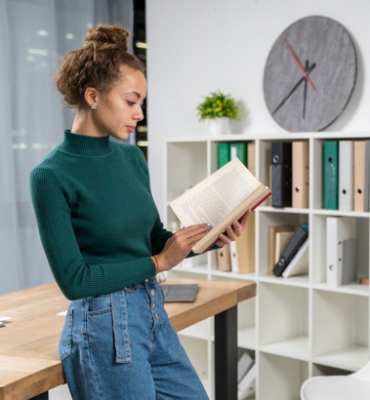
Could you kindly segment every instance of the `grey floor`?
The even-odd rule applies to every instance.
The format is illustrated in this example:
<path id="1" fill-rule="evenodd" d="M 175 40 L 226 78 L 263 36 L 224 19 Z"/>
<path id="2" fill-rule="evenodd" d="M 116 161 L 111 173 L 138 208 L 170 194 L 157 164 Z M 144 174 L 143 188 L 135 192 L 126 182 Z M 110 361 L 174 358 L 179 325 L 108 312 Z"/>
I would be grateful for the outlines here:
<path id="1" fill-rule="evenodd" d="M 70 395 L 67 385 L 63 385 L 49 391 L 49 400 L 72 400 L 72 398 Z"/>

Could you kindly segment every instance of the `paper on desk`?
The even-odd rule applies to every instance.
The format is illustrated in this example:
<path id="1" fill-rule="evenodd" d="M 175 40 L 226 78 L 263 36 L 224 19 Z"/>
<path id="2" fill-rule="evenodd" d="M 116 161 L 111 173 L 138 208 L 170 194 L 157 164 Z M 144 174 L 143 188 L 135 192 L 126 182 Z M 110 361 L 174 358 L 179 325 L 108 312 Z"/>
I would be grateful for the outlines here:
<path id="1" fill-rule="evenodd" d="M 56 314 L 56 315 L 61 316 L 66 316 L 67 314 L 67 310 L 62 312 Z"/>

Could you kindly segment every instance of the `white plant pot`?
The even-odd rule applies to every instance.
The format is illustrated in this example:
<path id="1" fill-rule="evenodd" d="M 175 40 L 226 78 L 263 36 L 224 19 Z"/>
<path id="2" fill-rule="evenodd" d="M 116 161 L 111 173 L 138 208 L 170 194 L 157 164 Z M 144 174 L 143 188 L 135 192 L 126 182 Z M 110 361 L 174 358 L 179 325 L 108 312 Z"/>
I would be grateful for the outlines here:
<path id="1" fill-rule="evenodd" d="M 216 135 L 229 134 L 230 132 L 230 119 L 226 117 L 222 117 L 220 118 L 208 119 L 207 122 L 209 130 L 209 131 L 212 135 Z"/>

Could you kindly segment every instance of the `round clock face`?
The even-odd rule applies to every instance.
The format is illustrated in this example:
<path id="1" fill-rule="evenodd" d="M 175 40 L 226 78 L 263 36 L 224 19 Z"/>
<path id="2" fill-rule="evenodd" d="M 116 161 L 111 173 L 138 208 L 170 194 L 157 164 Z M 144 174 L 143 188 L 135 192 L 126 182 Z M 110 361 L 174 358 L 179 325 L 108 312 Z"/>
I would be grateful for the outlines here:
<path id="1" fill-rule="evenodd" d="M 264 95 L 268 110 L 276 122 L 285 129 L 292 132 L 317 131 L 324 130 L 340 116 L 348 103 L 354 89 L 357 73 L 357 61 L 355 47 L 347 31 L 337 22 L 329 18 L 318 16 L 312 16 L 299 20 L 291 25 L 278 37 L 269 54 L 265 67 L 263 83 Z"/>

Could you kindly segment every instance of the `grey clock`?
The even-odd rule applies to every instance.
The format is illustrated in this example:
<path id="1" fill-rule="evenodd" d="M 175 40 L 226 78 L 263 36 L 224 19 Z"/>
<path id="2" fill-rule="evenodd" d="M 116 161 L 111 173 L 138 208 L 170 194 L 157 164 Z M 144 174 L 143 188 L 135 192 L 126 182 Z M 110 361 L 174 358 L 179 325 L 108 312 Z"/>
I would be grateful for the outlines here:
<path id="1" fill-rule="evenodd" d="M 285 129 L 292 132 L 317 131 L 323 130 L 333 123 L 341 114 L 349 102 L 355 86 L 357 74 L 357 60 L 355 46 L 349 34 L 342 25 L 330 18 L 319 16 L 311 16 L 299 20 L 290 25 L 277 39 L 273 45 L 266 62 L 263 81 L 264 96 L 269 113 L 278 124 Z"/>

